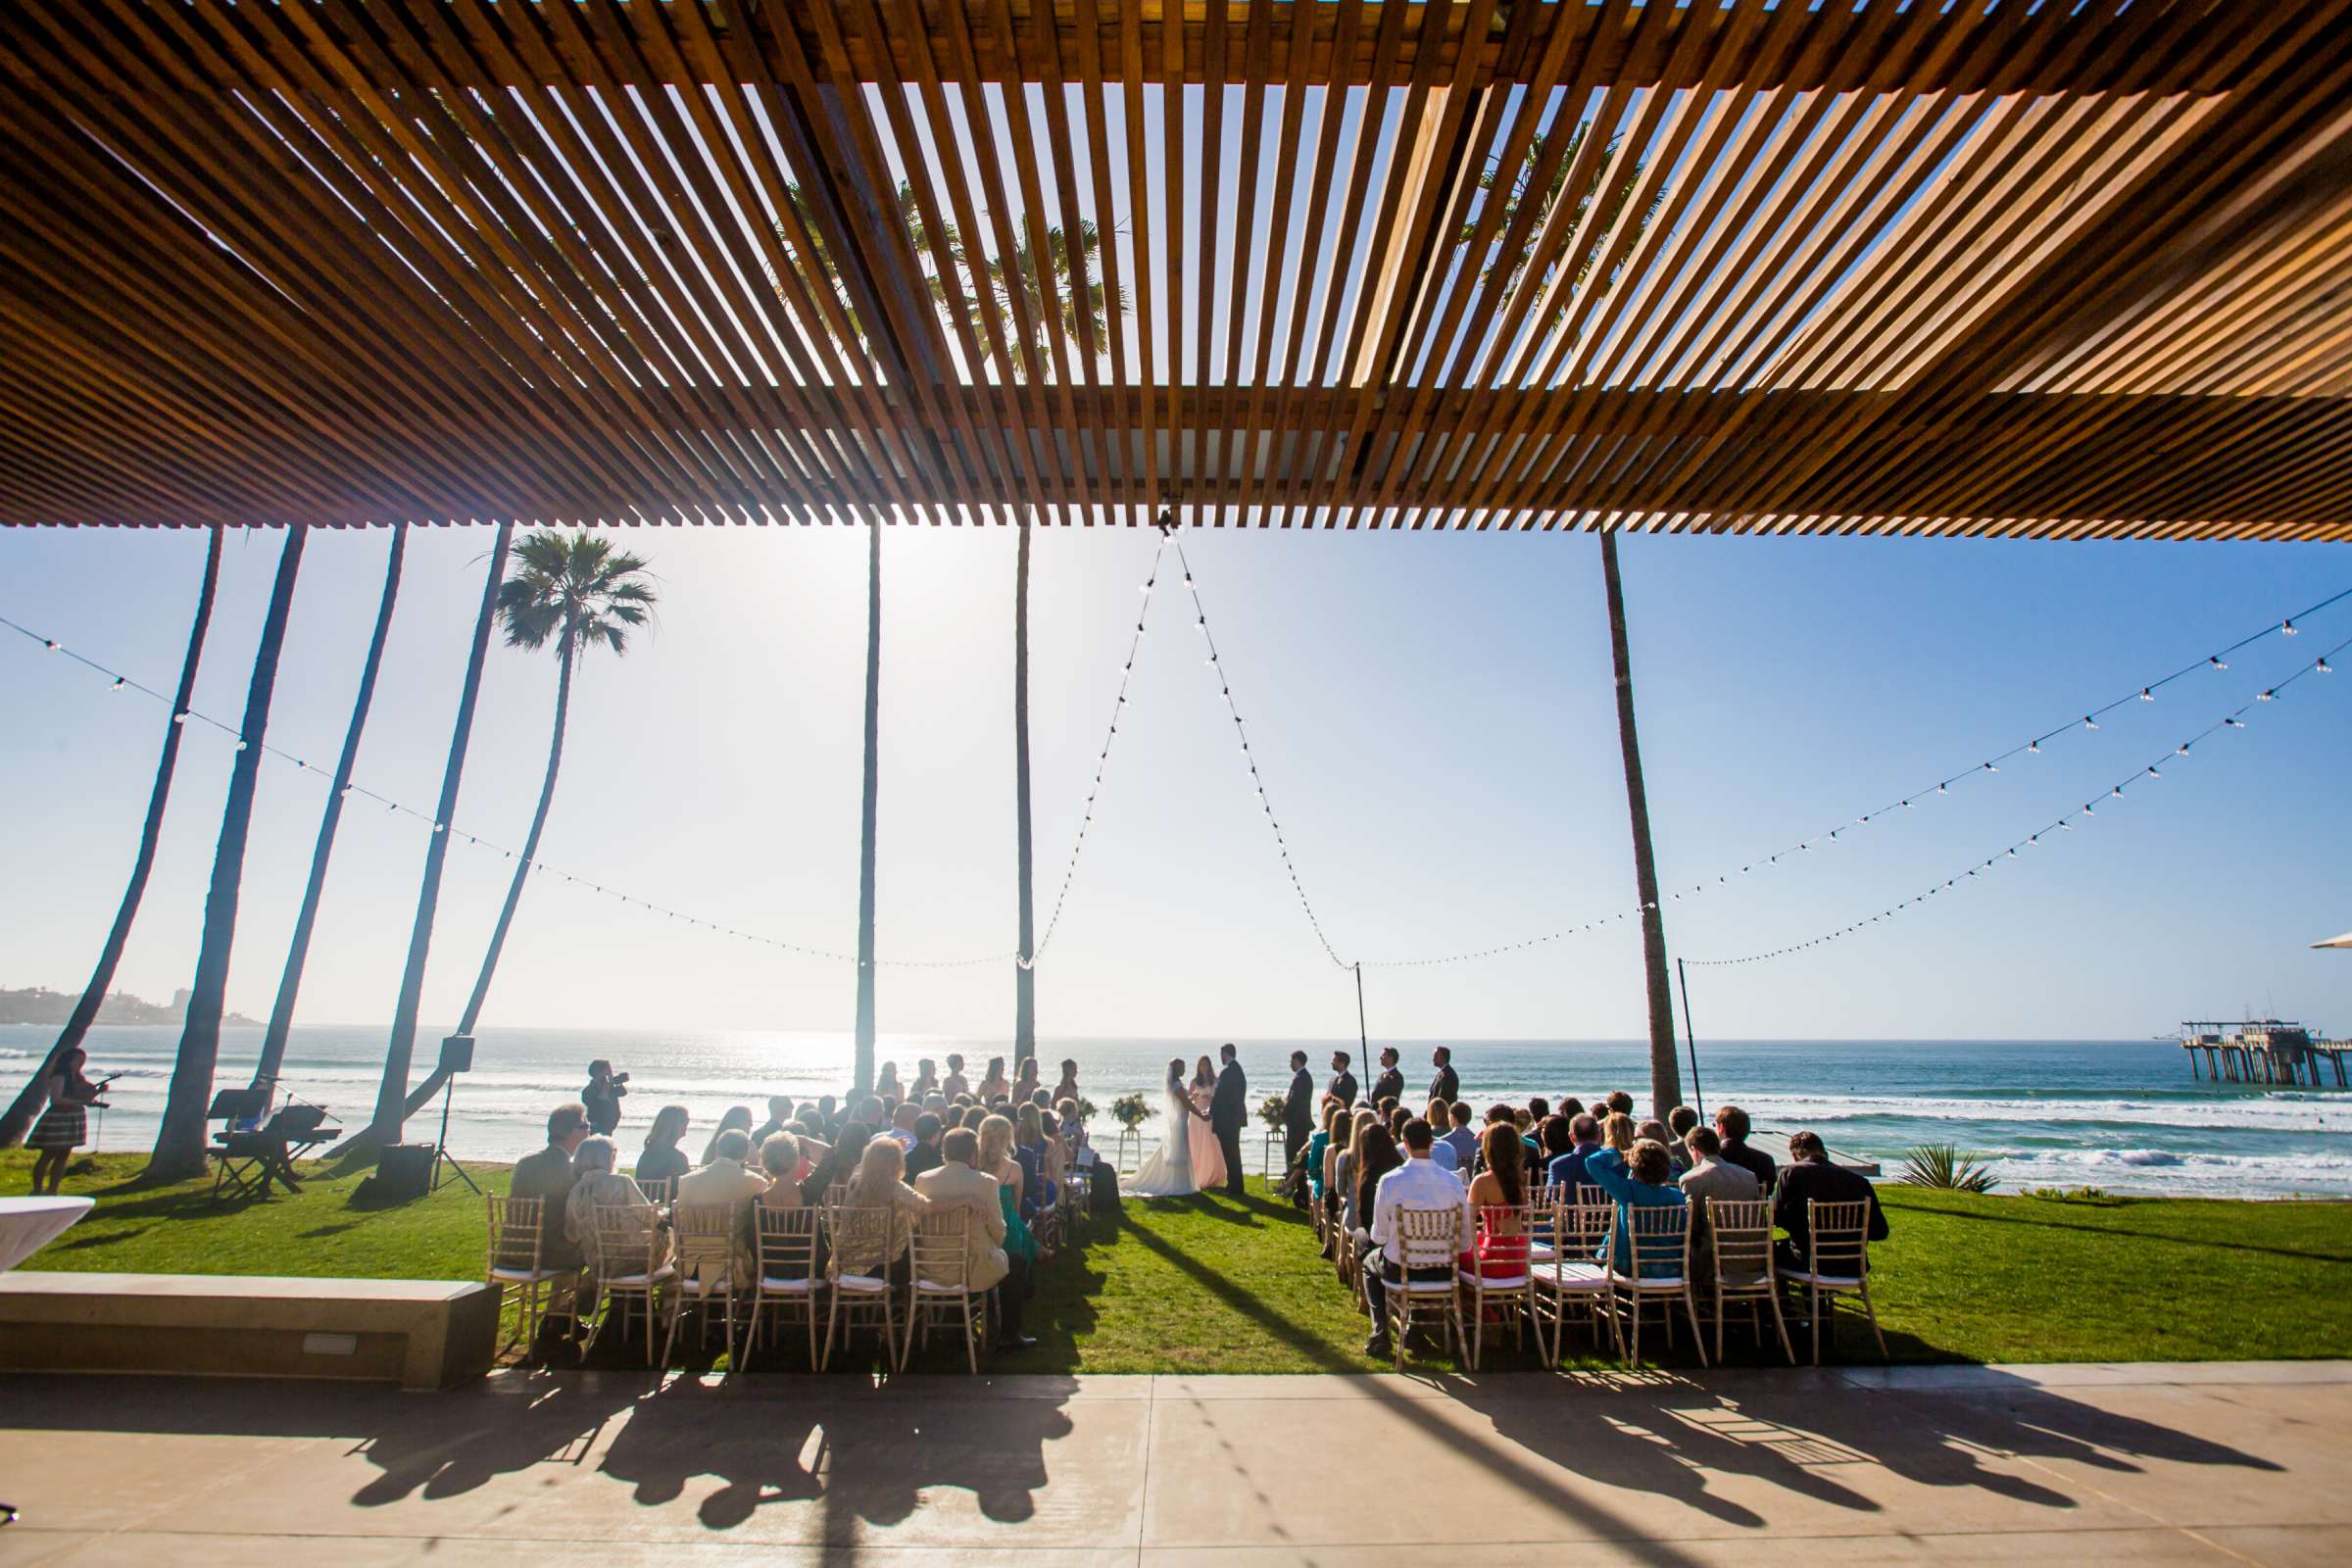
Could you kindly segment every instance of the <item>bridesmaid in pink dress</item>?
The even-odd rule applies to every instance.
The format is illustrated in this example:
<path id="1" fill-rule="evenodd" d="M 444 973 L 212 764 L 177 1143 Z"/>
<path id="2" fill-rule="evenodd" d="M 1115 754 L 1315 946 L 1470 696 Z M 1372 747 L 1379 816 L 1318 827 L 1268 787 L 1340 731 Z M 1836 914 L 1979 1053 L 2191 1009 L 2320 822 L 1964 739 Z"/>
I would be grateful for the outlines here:
<path id="1" fill-rule="evenodd" d="M 1221 1147 L 1210 1122 L 1204 1117 L 1192 1120 L 1188 1129 L 1195 1181 L 1201 1192 L 1221 1191 L 1227 1181 L 1227 1172 Z M 1209 1109 L 1215 1087 L 1215 1071 L 1210 1058 L 1203 1054 L 1199 1060 L 1189 1094 L 1197 1107 L 1205 1112 Z"/>

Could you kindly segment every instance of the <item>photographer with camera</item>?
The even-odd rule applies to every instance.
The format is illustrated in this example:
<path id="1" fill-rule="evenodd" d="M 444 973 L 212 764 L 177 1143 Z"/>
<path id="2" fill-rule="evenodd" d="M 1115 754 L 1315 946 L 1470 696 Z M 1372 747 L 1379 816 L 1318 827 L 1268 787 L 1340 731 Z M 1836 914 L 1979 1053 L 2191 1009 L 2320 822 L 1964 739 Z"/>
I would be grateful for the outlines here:
<path id="1" fill-rule="evenodd" d="M 589 1064 L 589 1080 L 579 1096 L 585 1109 L 591 1134 L 607 1138 L 614 1132 L 620 1118 L 619 1100 L 628 1093 L 629 1073 L 614 1073 L 609 1060 L 600 1057 Z"/>

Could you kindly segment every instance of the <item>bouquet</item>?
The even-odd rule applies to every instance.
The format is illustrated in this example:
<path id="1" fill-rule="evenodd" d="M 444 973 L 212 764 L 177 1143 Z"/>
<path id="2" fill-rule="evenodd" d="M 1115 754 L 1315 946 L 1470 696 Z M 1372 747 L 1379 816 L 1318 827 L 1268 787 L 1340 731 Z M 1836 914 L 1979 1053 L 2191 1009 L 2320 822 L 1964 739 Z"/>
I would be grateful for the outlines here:
<path id="1" fill-rule="evenodd" d="M 1150 1103 L 1145 1094 L 1139 1091 L 1116 1098 L 1110 1105 L 1110 1114 L 1126 1131 L 1133 1131 L 1141 1127 L 1151 1116 Z M 1082 1118 L 1089 1113 L 1092 1107 L 1082 1102 L 1081 1109 Z"/>
<path id="2" fill-rule="evenodd" d="M 1286 1106 L 1286 1097 L 1279 1094 L 1266 1096 L 1258 1107 L 1258 1118 L 1270 1129 L 1280 1130 L 1284 1125 Z"/>

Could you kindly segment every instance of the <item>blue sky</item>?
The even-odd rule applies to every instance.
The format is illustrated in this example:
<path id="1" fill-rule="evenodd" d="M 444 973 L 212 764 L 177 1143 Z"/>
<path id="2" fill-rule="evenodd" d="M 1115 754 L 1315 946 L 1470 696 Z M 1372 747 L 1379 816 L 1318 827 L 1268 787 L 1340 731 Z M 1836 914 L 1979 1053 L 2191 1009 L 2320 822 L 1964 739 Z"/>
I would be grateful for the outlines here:
<path id="1" fill-rule="evenodd" d="M 1671 887 L 1731 871 L 1736 886 L 1669 909 L 1671 948 L 1690 958 L 1731 956 L 1817 934 L 1925 890 L 2122 779 L 2352 632 L 2352 601 L 1984 778 L 1743 881 L 1736 867 L 1932 783 L 2352 583 L 2352 557 L 2327 548 L 1631 537 L 1623 549 L 1660 872 Z M 1632 880 L 1594 540 L 1581 535 L 1201 532 L 1186 540 L 1234 692 L 1300 873 L 1335 947 L 1369 960 L 1444 954 L 1563 929 L 1628 906 Z M 2305 946 L 2352 926 L 2343 767 L 2352 751 L 2352 683 L 2314 676 L 2037 855 L 1860 936 L 1793 958 L 1694 975 L 1697 1023 L 1712 1037 L 2135 1036 L 2245 1006 L 2352 1027 L 2352 957 Z M 545 862 L 710 918 L 825 949 L 854 945 L 865 538 L 854 530 L 668 530 L 637 532 L 665 595 L 658 633 L 583 673 Z M 1186 603 L 1157 599 L 1091 834 L 1038 988 L 1044 1033 L 1343 1035 L 1355 1002 L 1292 898 Z M 886 533 L 880 942 L 885 957 L 954 958 L 1013 946 L 1009 531 L 920 528 Z M 11 634 L 0 640 L 0 781 L 10 802 L 0 984 L 79 985 L 120 893 L 160 740 L 163 709 Z M 847 1029 L 851 971 L 689 929 L 544 877 L 532 885 L 486 1023 Z M 1036 544 L 1034 723 L 1040 913 L 1051 907 L 1100 750 L 1155 536 L 1124 530 L 1045 530 Z M 204 549 L 197 533 L 0 530 L 0 612 L 166 691 L 174 677 Z M 1626 1038 L 1643 1026 L 1638 936 L 1628 923 L 1481 962 L 1365 971 L 1373 1028 L 1396 1036 Z M 488 530 L 418 532 L 359 779 L 420 807 L 433 801 Z M 362 807 L 348 813 L 301 1015 L 309 1022 L 374 1023 L 389 1016 L 426 831 L 412 819 Z M 374 609 L 386 536 L 321 534 L 307 557 L 270 741 L 331 765 Z M 188 981 L 231 743 L 190 731 L 162 857 L 121 981 L 154 999 Z M 277 761 L 265 766 L 229 1000 L 257 1016 L 268 1007 L 314 836 L 323 781 Z M 518 843 L 538 782 L 553 693 L 553 659 L 494 649 L 458 828 Z M 887 1031 L 983 1034 L 1009 1030 L 1009 966 L 885 971 L 879 1004 Z M 232 536 L 198 708 L 234 721 L 280 536 Z M 452 851 L 425 1013 L 453 1017 L 502 892 L 505 861 L 462 843 Z"/>

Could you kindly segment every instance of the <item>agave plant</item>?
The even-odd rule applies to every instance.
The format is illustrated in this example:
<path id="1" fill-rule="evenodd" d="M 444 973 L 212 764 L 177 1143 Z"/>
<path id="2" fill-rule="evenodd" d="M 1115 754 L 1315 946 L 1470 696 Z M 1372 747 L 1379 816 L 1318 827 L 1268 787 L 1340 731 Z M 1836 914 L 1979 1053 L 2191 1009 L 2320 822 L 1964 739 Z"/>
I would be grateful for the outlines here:
<path id="1" fill-rule="evenodd" d="M 1907 1150 L 1905 1168 L 1900 1180 L 1907 1185 L 1978 1194 L 1989 1192 L 1997 1183 L 1992 1171 L 1974 1156 L 1950 1145 L 1924 1145 Z"/>

